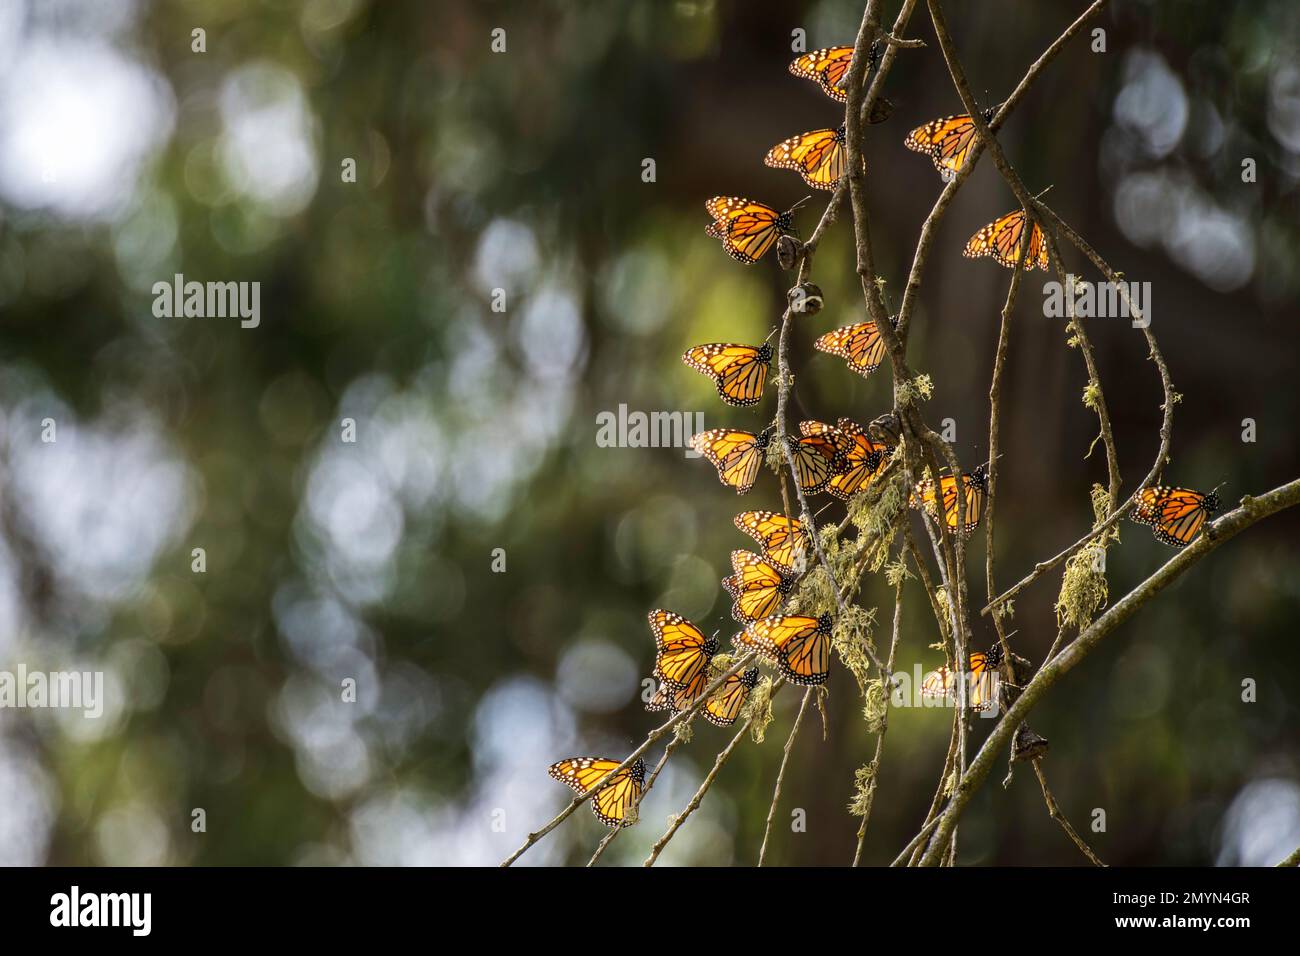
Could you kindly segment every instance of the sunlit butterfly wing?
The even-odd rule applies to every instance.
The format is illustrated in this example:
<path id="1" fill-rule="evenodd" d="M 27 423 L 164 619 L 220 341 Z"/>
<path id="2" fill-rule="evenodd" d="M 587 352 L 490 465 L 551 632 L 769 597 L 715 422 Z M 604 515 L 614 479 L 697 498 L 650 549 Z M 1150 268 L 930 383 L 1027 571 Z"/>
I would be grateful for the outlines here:
<path id="1" fill-rule="evenodd" d="M 751 552 L 744 550 L 736 550 L 730 555 L 734 574 L 722 581 L 724 587 L 733 598 L 732 616 L 738 622 L 743 624 L 770 616 L 777 612 L 791 588 L 793 581 L 771 562 Z"/>
<path id="2" fill-rule="evenodd" d="M 841 126 L 837 129 L 821 129 L 795 135 L 774 146 L 764 157 L 764 163 L 771 167 L 797 171 L 809 186 L 820 189 L 833 191 L 847 170 L 847 152 L 845 144 L 845 128 Z"/>
<path id="3" fill-rule="evenodd" d="M 967 257 L 991 256 L 998 263 L 1009 268 L 1015 268 L 1026 219 L 1023 210 L 1016 210 L 1002 216 L 982 228 L 968 241 L 963 254 Z M 1035 223 L 1032 228 L 1026 257 L 1027 269 L 1040 268 L 1046 271 L 1049 267 L 1047 247 L 1042 231 Z"/>
<path id="4" fill-rule="evenodd" d="M 606 826 L 617 828 L 635 823 L 628 812 L 640 798 L 645 779 L 645 763 L 639 758 L 635 763 L 614 775 L 606 785 L 592 797 L 592 807 L 595 814 Z M 623 762 L 606 758 L 574 757 L 557 762 L 549 768 L 550 775 L 580 794 L 585 793 L 608 773 L 618 767 Z"/>
<path id="5" fill-rule="evenodd" d="M 738 717 L 752 688 L 756 685 L 759 673 L 756 667 L 747 670 L 741 674 L 732 674 L 709 699 L 704 706 L 703 712 L 706 720 L 720 727 L 730 726 Z"/>
<path id="6" fill-rule="evenodd" d="M 1141 489 L 1135 496 L 1136 506 L 1130 516 L 1133 520 L 1150 525 L 1157 541 L 1176 547 L 1185 547 L 1198 536 L 1207 520 L 1218 510 L 1219 502 L 1216 492 L 1204 494 L 1191 489 L 1163 486 L 1153 486 Z"/>
<path id="7" fill-rule="evenodd" d="M 723 428 L 718 428 L 695 434 L 691 439 L 692 448 L 705 457 L 715 466 L 721 483 L 734 488 L 738 494 L 746 494 L 752 487 L 755 481 L 770 439 L 770 431 L 766 430 L 758 435 L 745 431 Z"/>
<path id="8" fill-rule="evenodd" d="M 845 359 L 851 369 L 865 377 L 878 368 L 886 353 L 886 345 L 875 323 L 868 321 L 832 330 L 822 335 L 813 343 L 817 349 Z"/>
<path id="9" fill-rule="evenodd" d="M 960 482 L 952 476 L 942 476 L 940 483 L 943 511 L 948 528 L 953 531 L 957 530 L 959 518 L 957 499 L 959 487 L 965 495 L 965 523 L 962 527 L 963 534 L 969 534 L 977 527 L 982 511 L 987 489 L 987 474 L 982 465 L 972 473 L 962 474 Z M 923 507 L 933 518 L 938 519 L 933 482 L 929 478 L 918 483 L 909 500 L 913 507 Z"/>
<path id="10" fill-rule="evenodd" d="M 830 615 L 824 614 L 817 618 L 804 616 L 771 617 L 752 623 L 733 639 L 737 645 L 755 650 L 774 663 L 785 678 L 793 683 L 804 685 L 824 684 L 829 671 L 832 622 Z"/>
<path id="11" fill-rule="evenodd" d="M 837 432 L 847 439 L 848 448 L 845 453 L 846 469 L 831 478 L 828 490 L 837 497 L 847 500 L 866 487 L 883 469 L 889 458 L 890 450 L 885 444 L 873 440 L 860 425 L 847 418 L 840 418 L 837 423 Z"/>
<path id="12" fill-rule="evenodd" d="M 695 346 L 683 353 L 683 362 L 691 368 L 709 376 L 713 381 L 722 400 L 731 406 L 750 406 L 756 404 L 761 398 L 772 356 L 772 346 L 766 342 L 757 347 L 728 343 L 714 343 Z"/>
<path id="13" fill-rule="evenodd" d="M 790 64 L 789 71 L 795 76 L 812 80 L 817 83 L 828 96 L 842 103 L 847 101 L 847 93 L 840 85 L 850 66 L 854 46 L 837 46 L 818 50 L 803 54 Z"/>
<path id="14" fill-rule="evenodd" d="M 656 692 L 646 704 L 646 710 L 653 711 L 669 710 L 675 714 L 689 708 L 701 695 L 709 684 L 707 668 L 698 671 L 688 684 L 678 687 L 667 682 L 662 682 Z"/>
<path id="15" fill-rule="evenodd" d="M 696 625 L 673 612 L 656 608 L 649 613 L 649 623 L 656 642 L 656 662 L 653 675 L 676 688 L 687 688 L 698 674 L 707 670 L 707 666 L 717 648 L 717 641 L 705 635 Z"/>
<path id="16" fill-rule="evenodd" d="M 909 149 L 928 155 L 939 172 L 947 178 L 960 171 L 976 138 L 976 127 L 970 116 L 965 113 L 932 121 L 911 131 L 905 139 L 905 144 Z"/>
<path id="17" fill-rule="evenodd" d="M 832 476 L 842 471 L 845 466 L 845 457 L 839 448 L 837 440 L 826 434 L 815 434 L 800 438 L 787 436 L 796 475 L 800 486 L 805 494 L 816 494 L 826 489 Z"/>
<path id="18" fill-rule="evenodd" d="M 809 542 L 807 533 L 799 520 L 769 511 L 748 511 L 735 516 L 734 523 L 739 530 L 753 538 L 762 549 L 766 559 L 784 571 L 789 572 L 802 562 Z"/>

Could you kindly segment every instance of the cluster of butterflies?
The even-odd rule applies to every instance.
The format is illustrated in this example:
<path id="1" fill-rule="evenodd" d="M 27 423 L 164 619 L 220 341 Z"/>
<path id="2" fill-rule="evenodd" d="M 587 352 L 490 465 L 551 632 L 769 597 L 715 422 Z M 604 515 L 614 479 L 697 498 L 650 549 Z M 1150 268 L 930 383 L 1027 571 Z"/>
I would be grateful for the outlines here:
<path id="1" fill-rule="evenodd" d="M 738 549 L 731 554 L 733 574 L 721 582 L 733 599 L 732 616 L 744 628 L 731 639 L 737 651 L 755 651 L 788 681 L 806 686 L 824 683 L 829 672 L 832 616 L 777 615 L 804 561 L 810 537 L 799 520 L 767 511 L 750 511 L 736 516 L 734 524 L 757 542 L 763 554 Z M 678 713 L 695 705 L 711 684 L 710 665 L 719 648 L 716 636 L 708 636 L 696 624 L 671 611 L 656 608 L 648 615 L 656 650 L 653 675 L 660 683 L 646 710 Z M 610 828 L 632 823 L 629 812 L 639 800 L 645 781 L 644 761 L 639 760 L 615 774 L 592 798 L 593 812 Z M 759 676 L 759 667 L 729 675 L 709 696 L 700 710 L 706 720 L 719 727 L 731 726 L 738 718 Z M 573 757 L 550 766 L 550 774 L 579 793 L 585 793 L 622 761 L 604 758 Z"/>
<path id="2" fill-rule="evenodd" d="M 782 212 L 767 204 L 740 197 L 717 196 L 705 203 L 711 221 L 705 232 L 721 242 L 727 254 L 748 265 L 756 262 L 776 244 L 781 235 L 794 235 L 793 214 L 797 207 Z M 796 134 L 772 147 L 763 158 L 766 166 L 796 171 L 811 188 L 834 191 L 849 170 L 845 125 Z M 908 149 L 928 155 L 945 182 L 952 180 L 961 171 L 977 139 L 977 128 L 970 114 L 961 114 L 937 119 L 911 130 L 903 142 Z M 963 254 L 968 257 L 990 256 L 1004 267 L 1015 268 L 1027 219 L 1023 210 L 1012 210 L 980 229 L 967 243 Z M 842 104 L 848 97 L 842 85 L 852 58 L 853 46 L 836 46 L 804 54 L 789 65 L 791 74 L 815 81 L 826 94 Z M 1041 229 L 1033 223 L 1025 257 L 1026 269 L 1049 269 L 1047 244 Z M 997 106 L 984 111 L 986 123 L 995 117 Z"/>
<path id="3" fill-rule="evenodd" d="M 779 614 L 804 562 L 809 536 L 799 520 L 767 511 L 749 511 L 736 516 L 735 525 L 758 543 L 763 552 L 732 551 L 732 574 L 721 582 L 732 599 L 731 617 L 744 628 L 732 638 L 737 651 L 755 651 L 792 684 L 822 685 L 829 673 L 833 617 Z M 865 428 L 843 417 L 834 426 L 818 421 L 801 421 L 799 437 L 787 436 L 798 484 L 806 495 L 825 491 L 845 501 L 862 490 L 884 470 L 898 441 L 898 433 Z M 648 617 L 657 648 L 653 673 L 659 684 L 646 709 L 679 713 L 697 703 L 710 684 L 710 665 L 718 649 L 717 639 L 674 612 L 656 608 Z M 794 235 L 793 213 L 743 198 L 718 196 L 705 203 L 711 221 L 705 232 L 745 265 L 757 262 L 785 235 Z M 682 357 L 686 365 L 712 378 L 722 401 L 737 408 L 756 405 L 762 397 L 774 353 L 770 343 L 758 345 L 711 343 L 691 347 Z M 1156 540 L 1178 547 L 1190 544 L 1219 506 L 1217 494 L 1155 485 L 1138 491 L 1131 519 L 1151 526 Z M 848 171 L 845 125 L 797 134 L 777 144 L 763 157 L 766 166 L 796 171 L 811 188 L 835 191 Z M 752 489 L 775 430 L 771 425 L 759 433 L 721 427 L 692 436 L 691 446 L 715 466 L 721 483 L 744 495 Z M 938 522 L 940 511 L 950 532 L 968 535 L 978 526 L 987 493 L 987 471 L 981 465 L 969 473 L 918 482 L 909 499 Z M 912 130 L 903 141 L 907 148 L 928 155 L 946 182 L 960 173 L 977 138 L 973 118 L 964 114 L 934 120 Z M 815 340 L 816 349 L 844 359 L 852 370 L 866 377 L 882 363 L 886 345 L 875 322 L 867 321 L 829 331 Z M 594 814 L 610 828 L 630 825 L 645 785 L 645 760 L 639 759 L 613 775 L 591 799 Z M 966 257 L 989 256 L 1008 269 L 1016 266 L 1027 220 L 1022 210 L 1014 210 L 980 229 L 963 249 Z M 841 45 L 804 54 L 789 65 L 791 74 L 814 81 L 832 100 L 847 102 L 844 84 L 854 47 Z M 758 667 L 728 676 L 700 708 L 706 720 L 722 728 L 735 723 L 759 677 Z M 997 707 L 996 671 L 1003 659 L 1000 645 L 970 655 L 970 706 L 979 713 Z M 623 761 L 575 756 L 551 765 L 549 775 L 584 795 Z M 958 675 L 942 666 L 923 679 L 922 696 L 953 699 Z M 1049 269 L 1046 240 L 1035 223 L 1026 246 L 1026 268 Z M 996 106 L 983 113 L 986 124 L 996 115 Z M 959 520 L 959 496 L 964 497 L 964 522 Z"/>

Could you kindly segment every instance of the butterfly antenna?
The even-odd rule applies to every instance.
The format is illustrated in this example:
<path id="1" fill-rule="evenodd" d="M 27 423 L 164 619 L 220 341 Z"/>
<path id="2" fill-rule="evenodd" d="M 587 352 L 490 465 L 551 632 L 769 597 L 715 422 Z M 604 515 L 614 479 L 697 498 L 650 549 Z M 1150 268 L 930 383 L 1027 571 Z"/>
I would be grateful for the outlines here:
<path id="1" fill-rule="evenodd" d="M 831 501 L 825 504 L 813 517 L 816 519 L 831 506 L 835 502 Z"/>
<path id="2" fill-rule="evenodd" d="M 813 197 L 809 195 L 796 202 L 786 213 L 792 213 L 810 201 Z"/>
<path id="3" fill-rule="evenodd" d="M 779 327 L 774 325 L 771 329 L 766 337 L 765 336 L 764 342 L 770 341 L 773 335 L 777 332 Z"/>
<path id="4" fill-rule="evenodd" d="M 1039 200 L 1049 192 L 1053 188 L 1054 184 L 1050 185 L 1033 197 L 1036 201 Z"/>

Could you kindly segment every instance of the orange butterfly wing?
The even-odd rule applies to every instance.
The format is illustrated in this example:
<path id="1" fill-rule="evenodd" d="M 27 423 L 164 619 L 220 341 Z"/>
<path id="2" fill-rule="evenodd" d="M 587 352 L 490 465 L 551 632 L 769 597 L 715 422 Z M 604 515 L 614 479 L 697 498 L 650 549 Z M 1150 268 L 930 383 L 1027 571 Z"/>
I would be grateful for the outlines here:
<path id="1" fill-rule="evenodd" d="M 741 647 L 755 650 L 773 662 L 787 680 L 800 685 L 814 685 L 826 682 L 829 671 L 832 621 L 828 614 L 818 618 L 803 616 L 770 617 L 753 623 L 733 639 Z"/>
<path id="2" fill-rule="evenodd" d="M 967 257 L 991 256 L 998 263 L 1009 268 L 1015 268 L 1026 218 L 1023 210 L 1016 210 L 1002 216 L 980 229 L 968 242 L 963 253 Z M 1026 258 L 1029 271 L 1036 267 L 1047 271 L 1050 266 L 1046 242 L 1041 229 L 1034 223 L 1031 233 Z"/>
<path id="3" fill-rule="evenodd" d="M 793 75 L 815 81 L 828 96 L 842 103 L 847 101 L 847 92 L 838 86 L 847 73 L 851 63 L 853 46 L 839 46 L 812 51 L 801 56 L 790 64 L 789 70 Z"/>
<path id="4" fill-rule="evenodd" d="M 886 345 L 875 323 L 869 321 L 832 330 L 820 336 L 813 345 L 819 350 L 845 359 L 851 369 L 865 377 L 878 368 L 886 354 Z"/>
<path id="5" fill-rule="evenodd" d="M 719 396 L 729 405 L 741 407 L 757 404 L 763 392 L 772 355 L 771 344 L 765 343 L 758 347 L 728 343 L 711 343 L 690 348 L 683 356 L 683 362 L 691 368 L 707 375 L 714 380 Z"/>
<path id="6" fill-rule="evenodd" d="M 737 529 L 753 538 L 763 550 L 765 557 L 783 571 L 792 571 L 803 559 L 809 542 L 807 533 L 799 520 L 769 511 L 748 511 L 735 516 L 734 523 Z"/>
<path id="7" fill-rule="evenodd" d="M 847 170 L 847 155 L 844 126 L 837 129 L 824 129 L 798 134 L 785 140 L 772 148 L 764 157 L 764 163 L 770 167 L 789 169 L 797 171 L 808 185 L 815 188 L 833 191 Z"/>
<path id="8" fill-rule="evenodd" d="M 905 147 L 930 156 L 937 170 L 947 178 L 960 171 L 976 139 L 976 126 L 967 113 L 935 120 L 911 131 L 905 139 Z"/>

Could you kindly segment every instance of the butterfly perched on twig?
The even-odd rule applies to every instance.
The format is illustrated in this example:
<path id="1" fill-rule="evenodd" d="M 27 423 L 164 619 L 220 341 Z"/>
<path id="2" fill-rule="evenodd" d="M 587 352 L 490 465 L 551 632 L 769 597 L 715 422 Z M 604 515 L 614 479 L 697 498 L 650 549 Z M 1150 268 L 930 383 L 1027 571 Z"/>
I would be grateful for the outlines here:
<path id="1" fill-rule="evenodd" d="M 809 542 L 809 537 L 800 520 L 770 511 L 748 511 L 737 515 L 734 520 L 735 527 L 756 541 L 762 550 L 765 558 L 784 571 L 789 572 L 802 565 Z"/>
<path id="2" fill-rule="evenodd" d="M 963 534 L 970 534 L 978 525 L 987 492 L 987 470 L 982 464 L 972 472 L 962 474 L 960 484 L 965 496 L 965 522 L 961 529 Z M 955 477 L 949 475 L 941 478 L 940 484 L 943 509 L 947 526 L 950 531 L 956 531 L 958 527 L 958 508 L 957 499 L 959 483 Z M 910 498 L 910 504 L 914 507 L 923 507 L 932 518 L 938 520 L 933 480 L 927 478 L 918 482 Z"/>
<path id="3" fill-rule="evenodd" d="M 998 688 L 999 678 L 996 670 L 1002 662 L 1001 645 L 995 644 L 986 652 L 972 652 L 969 658 L 969 672 L 970 678 L 968 700 L 971 709 L 977 712 L 988 712 L 998 707 Z M 926 675 L 921 684 L 921 696 L 929 698 L 944 698 L 955 702 L 955 694 L 957 675 L 944 665 Z"/>
<path id="4" fill-rule="evenodd" d="M 628 813 L 639 799 L 645 783 L 645 762 L 639 758 L 633 764 L 613 775 L 607 783 L 592 796 L 592 810 L 605 826 L 615 828 L 629 826 L 636 822 Z M 571 757 L 553 764 L 548 771 L 550 775 L 580 794 L 586 793 L 608 773 L 618 767 L 623 761 L 607 758 Z"/>
<path id="5" fill-rule="evenodd" d="M 673 612 L 656 608 L 649 613 L 648 619 L 656 644 L 656 658 L 653 675 L 675 689 L 689 689 L 699 676 L 707 673 L 708 665 L 718 647 L 716 639 L 705 635 L 694 623 Z M 701 692 L 706 684 L 700 684 L 698 688 Z"/>
<path id="6" fill-rule="evenodd" d="M 849 45 L 824 48 L 803 54 L 790 64 L 789 72 L 797 77 L 814 80 L 829 97 L 843 103 L 847 101 L 847 92 L 842 85 L 850 68 L 854 47 Z M 877 39 L 868 50 L 867 72 L 873 70 L 878 59 L 880 47 Z"/>
<path id="7" fill-rule="evenodd" d="M 999 217 L 991 223 L 981 228 L 967 243 L 963 255 L 970 258 L 990 256 L 998 263 L 1008 268 L 1014 268 L 1017 263 L 1026 217 L 1023 210 L 1015 210 Z M 1049 257 L 1046 239 L 1036 222 L 1032 227 L 1026 255 L 1026 269 L 1032 271 L 1035 267 L 1049 271 Z"/>
<path id="8" fill-rule="evenodd" d="M 745 264 L 755 263 L 774 245 L 781 235 L 793 234 L 792 208 L 782 213 L 766 204 L 739 197 L 716 196 L 706 202 L 706 208 L 712 221 L 706 229 L 706 234 L 721 241 L 724 248 L 731 257 Z"/>
<path id="9" fill-rule="evenodd" d="M 799 428 L 805 435 L 816 434 L 834 434 L 845 460 L 845 469 L 830 478 L 827 491 L 845 501 L 867 486 L 870 482 L 883 468 L 890 454 L 889 447 L 872 439 L 861 426 L 847 418 L 840 418 L 835 426 L 816 421 L 802 421 Z"/>
<path id="10" fill-rule="evenodd" d="M 962 168 L 977 138 L 976 125 L 969 114 L 960 114 L 934 120 L 912 130 L 903 142 L 908 149 L 928 155 L 941 175 L 947 180 L 951 180 Z M 986 123 L 991 122 L 997 110 L 997 106 L 984 111 L 983 117 Z"/>
<path id="11" fill-rule="evenodd" d="M 734 574 L 722 580 L 723 587 L 733 599 L 732 614 L 734 620 L 743 624 L 771 616 L 778 611 L 794 585 L 794 578 L 770 561 L 750 551 L 737 549 L 730 554 Z"/>
<path id="12" fill-rule="evenodd" d="M 820 129 L 798 134 L 783 141 L 770 149 L 764 157 L 764 163 L 770 167 L 794 170 L 813 188 L 833 191 L 847 172 L 848 165 L 845 126 L 832 129 Z"/>
<path id="13" fill-rule="evenodd" d="M 865 377 L 878 368 L 886 353 L 886 344 L 875 322 L 868 321 L 839 328 L 821 335 L 813 344 L 818 350 L 846 359 L 849 368 Z M 897 323 L 891 318 L 891 324 Z"/>
<path id="14" fill-rule="evenodd" d="M 731 343 L 711 343 L 692 347 L 683 354 L 683 362 L 691 368 L 709 376 L 714 382 L 719 395 L 726 404 L 738 407 L 753 406 L 761 399 L 772 357 L 772 346 L 767 341 L 758 347 Z"/>
<path id="15" fill-rule="evenodd" d="M 706 720 L 720 727 L 730 726 L 738 717 L 750 692 L 757 683 L 759 670 L 756 666 L 738 674 L 730 675 L 704 705 L 703 712 Z"/>
<path id="16" fill-rule="evenodd" d="M 1180 548 L 1187 546 L 1198 536 L 1204 525 L 1220 507 L 1217 490 L 1204 494 L 1190 489 L 1167 486 L 1151 486 L 1140 490 L 1134 495 L 1135 507 L 1128 517 L 1136 522 L 1150 525 L 1157 541 Z"/>
<path id="17" fill-rule="evenodd" d="M 833 620 L 829 614 L 823 614 L 819 617 L 797 616 L 769 617 L 750 624 L 733 638 L 733 643 L 740 648 L 756 650 L 775 665 L 783 676 L 793 683 L 804 685 L 822 684 L 826 681 L 829 671 L 831 640 Z"/>
<path id="18" fill-rule="evenodd" d="M 802 491 L 809 495 L 819 493 L 827 488 L 832 478 L 847 469 L 847 459 L 842 443 L 846 440 L 836 432 L 807 434 L 803 437 L 785 436 L 790 451 L 794 471 Z"/>

